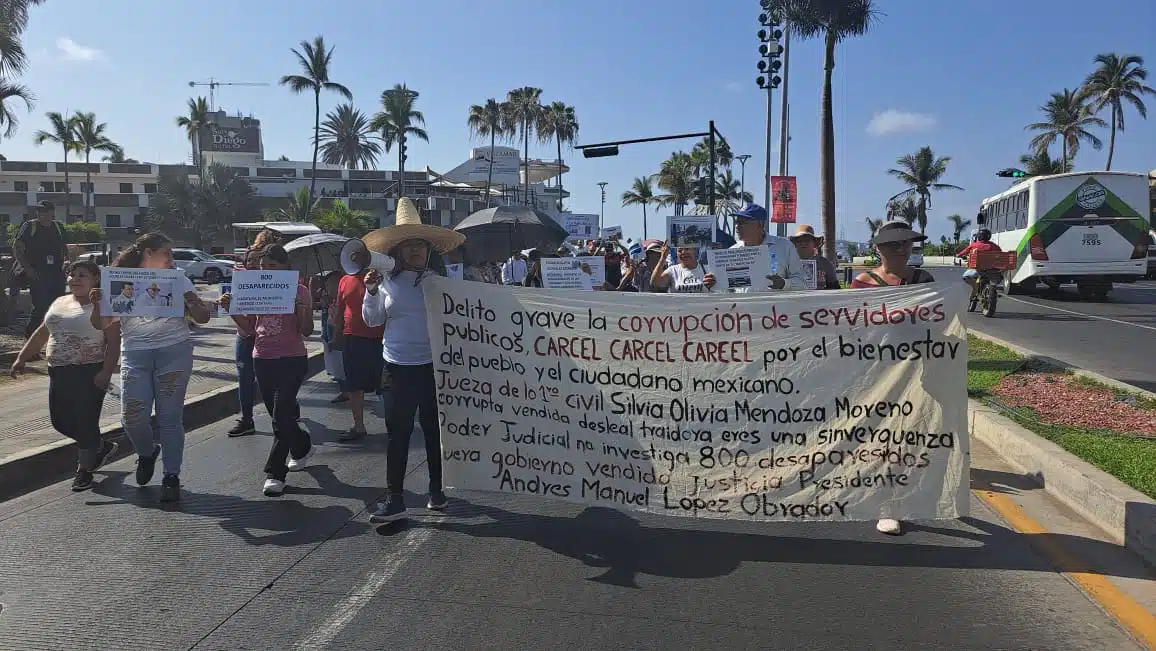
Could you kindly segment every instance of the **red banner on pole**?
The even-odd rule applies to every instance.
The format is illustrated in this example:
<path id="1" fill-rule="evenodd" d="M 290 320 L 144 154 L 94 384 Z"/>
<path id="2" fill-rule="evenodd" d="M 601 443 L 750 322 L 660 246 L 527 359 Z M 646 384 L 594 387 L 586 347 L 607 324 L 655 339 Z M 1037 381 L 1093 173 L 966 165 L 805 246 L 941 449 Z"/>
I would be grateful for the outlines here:
<path id="1" fill-rule="evenodd" d="M 771 180 L 772 190 L 772 223 L 795 223 L 797 211 L 797 194 L 796 177 L 790 176 L 773 176 Z"/>

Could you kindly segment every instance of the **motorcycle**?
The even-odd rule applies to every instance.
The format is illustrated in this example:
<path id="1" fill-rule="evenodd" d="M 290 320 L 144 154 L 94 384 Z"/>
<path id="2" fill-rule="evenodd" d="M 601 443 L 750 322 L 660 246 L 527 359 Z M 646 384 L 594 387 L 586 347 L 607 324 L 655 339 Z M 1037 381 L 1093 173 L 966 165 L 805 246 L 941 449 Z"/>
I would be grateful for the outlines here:
<path id="1" fill-rule="evenodd" d="M 982 307 L 982 315 L 988 318 L 995 316 L 998 298 L 998 287 L 1003 283 L 1003 272 L 999 270 L 988 270 L 980 272 L 970 297 L 968 311 L 973 312 Z"/>

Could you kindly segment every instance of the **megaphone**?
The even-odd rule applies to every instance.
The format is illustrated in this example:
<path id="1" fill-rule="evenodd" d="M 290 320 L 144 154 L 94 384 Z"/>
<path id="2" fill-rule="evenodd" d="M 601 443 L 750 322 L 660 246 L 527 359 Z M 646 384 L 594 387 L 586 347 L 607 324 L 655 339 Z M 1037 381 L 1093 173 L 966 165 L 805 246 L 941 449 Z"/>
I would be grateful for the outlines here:
<path id="1" fill-rule="evenodd" d="M 395 263 L 394 259 L 390 256 L 369 250 L 363 241 L 359 239 L 350 239 L 343 247 L 340 254 L 340 263 L 346 274 L 358 274 L 368 268 L 372 268 L 384 274 L 388 273 L 393 270 Z"/>

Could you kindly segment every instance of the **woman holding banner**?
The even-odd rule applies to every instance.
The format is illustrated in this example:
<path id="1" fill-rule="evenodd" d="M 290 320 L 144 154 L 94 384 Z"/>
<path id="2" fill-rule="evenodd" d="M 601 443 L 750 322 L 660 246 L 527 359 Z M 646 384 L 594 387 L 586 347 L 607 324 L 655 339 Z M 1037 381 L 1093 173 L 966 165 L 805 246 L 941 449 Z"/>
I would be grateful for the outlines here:
<path id="1" fill-rule="evenodd" d="M 91 314 L 91 325 L 121 339 L 122 359 L 121 369 L 122 387 L 121 393 L 122 425 L 138 456 L 135 479 L 140 487 L 148 484 L 154 475 L 156 460 L 163 453 L 163 476 L 160 502 L 174 502 L 180 499 L 179 475 L 183 460 L 185 433 L 183 418 L 185 397 L 193 366 L 193 344 L 189 327 L 184 317 L 126 316 L 122 318 L 102 317 L 100 307 L 101 291 L 93 292 L 94 307 Z M 172 241 L 161 232 L 144 234 L 120 254 L 114 265 L 118 267 L 163 270 L 173 269 Z M 181 282 L 172 284 L 174 292 L 183 295 L 184 314 L 198 324 L 206 323 L 210 316 L 208 308 L 199 298 L 191 281 L 182 275 Z M 150 419 L 155 406 L 157 423 L 156 439 Z"/>
<path id="2" fill-rule="evenodd" d="M 859 274 L 852 282 L 851 288 L 872 288 L 896 286 L 935 282 L 931 274 L 908 264 L 914 242 L 927 240 L 926 236 L 913 231 L 907 222 L 900 220 L 893 220 L 882 225 L 878 230 L 873 242 L 882 263 L 874 269 Z M 902 521 L 891 518 L 881 518 L 877 523 L 877 531 L 890 535 L 903 535 Z"/>
<path id="3" fill-rule="evenodd" d="M 673 293 L 699 293 L 708 291 L 715 285 L 715 277 L 711 274 L 707 274 L 698 261 L 698 249 L 693 247 L 677 247 L 677 265 L 669 266 L 669 244 L 665 243 L 661 249 L 658 261 L 654 267 L 650 280 L 650 288 L 655 291 L 667 291 Z"/>
<path id="4" fill-rule="evenodd" d="M 444 273 L 441 254 L 450 251 L 464 243 L 465 236 L 453 230 L 422 223 L 417 209 L 408 198 L 400 198 L 394 224 L 368 234 L 362 239 L 369 249 L 389 255 L 394 264 L 387 276 L 372 268 L 364 278 L 366 293 L 362 307 L 362 317 L 368 326 L 384 326 L 383 357 L 393 381 L 392 407 L 388 412 L 387 480 L 388 500 L 371 510 L 371 522 L 388 522 L 405 516 L 403 487 L 415 414 L 419 419 L 425 441 L 429 481 L 428 510 L 441 511 L 448 504 L 442 486 L 440 436 L 432 349 L 428 335 L 423 280 Z"/>

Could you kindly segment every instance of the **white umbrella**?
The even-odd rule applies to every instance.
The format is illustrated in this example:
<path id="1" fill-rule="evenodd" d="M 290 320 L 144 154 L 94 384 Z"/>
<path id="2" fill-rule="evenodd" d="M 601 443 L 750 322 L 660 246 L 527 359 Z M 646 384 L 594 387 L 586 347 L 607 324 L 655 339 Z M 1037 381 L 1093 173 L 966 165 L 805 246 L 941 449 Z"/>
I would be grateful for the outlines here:
<path id="1" fill-rule="evenodd" d="M 291 268 L 297 271 L 307 278 L 318 274 L 333 271 L 343 271 L 340 262 L 340 253 L 344 245 L 350 238 L 341 235 L 330 233 L 321 233 L 308 235 L 295 239 L 284 245 L 285 250 L 289 255 Z"/>

